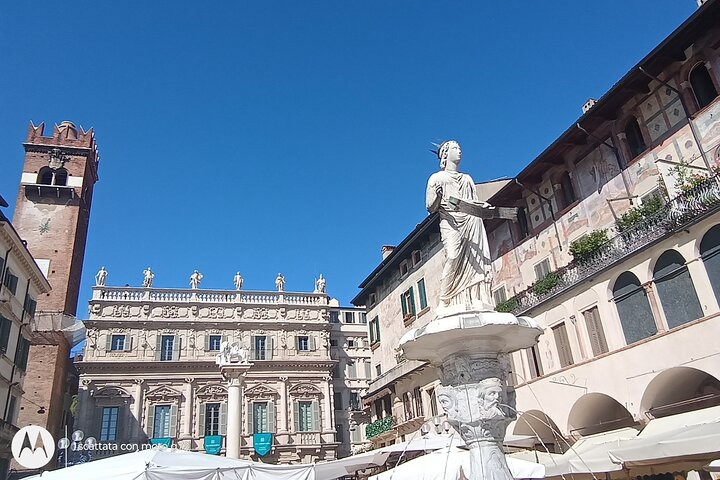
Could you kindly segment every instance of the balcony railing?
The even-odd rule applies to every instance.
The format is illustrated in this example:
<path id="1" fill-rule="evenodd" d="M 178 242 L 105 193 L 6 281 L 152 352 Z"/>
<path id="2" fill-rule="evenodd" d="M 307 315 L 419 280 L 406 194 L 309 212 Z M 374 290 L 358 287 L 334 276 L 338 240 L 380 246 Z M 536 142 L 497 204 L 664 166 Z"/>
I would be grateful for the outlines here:
<path id="1" fill-rule="evenodd" d="M 581 263 L 573 262 L 555 272 L 558 278 L 557 284 L 549 290 L 540 294 L 535 293 L 531 287 L 515 296 L 517 305 L 511 313 L 518 315 L 525 313 L 552 297 L 571 289 L 582 281 L 635 253 L 650 244 L 683 229 L 720 209 L 720 175 L 714 175 L 669 201 L 656 213 L 625 230 L 618 232 L 603 245 L 596 253 Z"/>
<path id="2" fill-rule="evenodd" d="M 366 426 L 366 438 L 369 439 L 373 438 L 394 428 L 395 424 L 394 417 L 390 416 L 372 423 Z"/>
<path id="3" fill-rule="evenodd" d="M 132 287 L 113 287 L 95 286 L 93 290 L 93 300 L 132 302 L 183 303 L 232 304 L 245 304 L 268 305 L 280 304 L 301 305 L 327 305 L 328 299 L 327 294 L 281 292 L 214 290 L 199 289 L 195 290 L 183 289 L 171 289 Z"/>

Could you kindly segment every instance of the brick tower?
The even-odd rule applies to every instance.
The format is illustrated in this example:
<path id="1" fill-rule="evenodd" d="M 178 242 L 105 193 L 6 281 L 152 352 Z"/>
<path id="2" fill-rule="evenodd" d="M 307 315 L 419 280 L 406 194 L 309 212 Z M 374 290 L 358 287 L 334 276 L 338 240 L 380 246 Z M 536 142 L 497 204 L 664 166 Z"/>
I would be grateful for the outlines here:
<path id="1" fill-rule="evenodd" d="M 24 387 L 23 401 L 18 419 L 19 427 L 31 424 L 44 426 L 57 438 L 61 438 L 69 409 L 71 390 L 77 387 L 69 354 L 75 340 L 69 332 L 75 322 L 94 183 L 98 180 L 98 153 L 92 128 L 87 132 L 66 121 L 53 127 L 52 136 L 43 136 L 45 124 L 29 125 L 27 139 L 24 144 L 25 161 L 13 219 L 14 226 L 50 282 L 53 291 L 43 297 L 38 298 Z"/>

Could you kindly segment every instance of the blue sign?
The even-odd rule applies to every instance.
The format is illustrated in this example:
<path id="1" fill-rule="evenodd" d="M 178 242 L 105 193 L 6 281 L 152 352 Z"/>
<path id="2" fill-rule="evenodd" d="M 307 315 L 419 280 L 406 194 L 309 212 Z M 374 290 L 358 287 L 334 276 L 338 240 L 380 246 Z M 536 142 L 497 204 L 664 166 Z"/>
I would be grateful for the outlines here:
<path id="1" fill-rule="evenodd" d="M 172 438 L 168 437 L 164 438 L 156 438 L 150 439 L 150 442 L 152 446 L 161 445 L 170 448 L 172 445 Z"/>
<path id="2" fill-rule="evenodd" d="M 253 444 L 255 452 L 259 455 L 263 456 L 270 452 L 272 448 L 272 433 L 253 433 Z"/>
<path id="3" fill-rule="evenodd" d="M 213 455 L 217 455 L 221 451 L 222 445 L 222 436 L 218 435 L 211 436 L 204 436 L 204 448 L 206 453 Z"/>

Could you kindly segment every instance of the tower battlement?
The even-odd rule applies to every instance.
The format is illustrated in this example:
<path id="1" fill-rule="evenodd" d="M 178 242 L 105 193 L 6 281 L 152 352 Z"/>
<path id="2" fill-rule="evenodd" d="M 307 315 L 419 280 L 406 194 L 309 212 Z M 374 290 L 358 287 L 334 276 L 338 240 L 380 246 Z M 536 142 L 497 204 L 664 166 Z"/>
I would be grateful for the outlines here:
<path id="1" fill-rule="evenodd" d="M 40 145 L 56 147 L 65 147 L 89 149 L 95 152 L 95 156 L 97 156 L 97 148 L 93 127 L 86 131 L 81 127 L 78 129 L 75 124 L 69 121 L 63 121 L 59 125 L 54 124 L 52 136 L 44 136 L 45 123 L 43 122 L 36 126 L 31 122 L 29 123 L 27 137 L 25 145 Z"/>

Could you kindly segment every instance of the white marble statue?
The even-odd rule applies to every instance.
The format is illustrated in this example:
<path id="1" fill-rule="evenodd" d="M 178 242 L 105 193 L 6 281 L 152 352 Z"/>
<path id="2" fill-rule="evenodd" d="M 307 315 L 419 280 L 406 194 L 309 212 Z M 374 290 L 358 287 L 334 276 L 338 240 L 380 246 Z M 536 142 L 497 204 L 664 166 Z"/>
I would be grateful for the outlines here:
<path id="1" fill-rule="evenodd" d="M 100 270 L 97 273 L 95 277 L 96 282 L 96 286 L 105 286 L 106 280 L 108 273 L 104 266 L 102 266 Z"/>
<path id="2" fill-rule="evenodd" d="M 190 285 L 191 289 L 198 289 L 199 285 L 203 278 L 203 276 L 198 270 L 194 270 L 193 274 L 191 274 L 190 279 Z"/>
<path id="3" fill-rule="evenodd" d="M 221 343 L 220 349 L 220 353 L 216 355 L 216 364 L 223 365 L 238 363 L 247 364 L 249 359 L 249 352 L 243 345 L 238 342 L 234 342 L 231 344 L 226 340 Z"/>
<path id="4" fill-rule="evenodd" d="M 441 171 L 434 173 L 429 179 L 426 192 L 426 207 L 430 213 L 439 212 L 441 236 L 446 257 L 441 278 L 440 295 L 440 303 L 437 309 L 438 317 L 450 311 L 470 309 L 489 312 L 494 310 L 490 295 L 491 272 L 490 259 L 487 237 L 482 220 L 479 216 L 458 210 L 457 204 L 451 202 L 451 198 L 463 200 L 468 203 L 480 206 L 490 206 L 478 202 L 474 180 L 467 174 L 461 173 L 457 170 L 461 160 L 461 150 L 457 141 L 446 141 L 439 146 L 437 153 L 440 160 Z"/>
<path id="5" fill-rule="evenodd" d="M 243 278 L 240 273 L 241 272 L 237 272 L 234 277 L 233 282 L 235 286 L 236 290 L 241 290 L 243 286 Z"/>
<path id="6" fill-rule="evenodd" d="M 326 281 L 321 273 L 319 277 L 315 282 L 315 288 L 314 293 L 326 293 Z"/>
<path id="7" fill-rule="evenodd" d="M 153 282 L 155 275 L 151 270 L 149 266 L 148 268 L 143 271 L 143 287 L 149 288 L 152 287 Z"/>
<path id="8" fill-rule="evenodd" d="M 284 276 L 280 273 L 278 273 L 278 275 L 275 281 L 275 284 L 277 291 L 282 292 L 284 291 L 285 285 L 285 281 Z"/>

